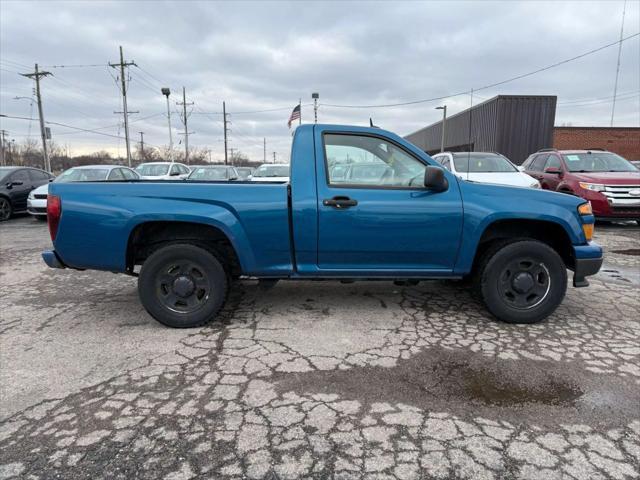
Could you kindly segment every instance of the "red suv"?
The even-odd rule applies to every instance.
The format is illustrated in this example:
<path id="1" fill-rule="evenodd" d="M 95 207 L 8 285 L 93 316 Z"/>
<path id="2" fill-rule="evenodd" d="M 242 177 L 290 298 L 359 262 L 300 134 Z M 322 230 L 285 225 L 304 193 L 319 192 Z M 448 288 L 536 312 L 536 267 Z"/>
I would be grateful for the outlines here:
<path id="1" fill-rule="evenodd" d="M 590 201 L 596 219 L 605 220 L 624 219 L 640 221 L 640 170 L 619 155 L 602 150 L 567 150 L 543 149 L 531 155 L 523 164 L 524 171 L 541 182 L 541 188 L 579 196 Z"/>

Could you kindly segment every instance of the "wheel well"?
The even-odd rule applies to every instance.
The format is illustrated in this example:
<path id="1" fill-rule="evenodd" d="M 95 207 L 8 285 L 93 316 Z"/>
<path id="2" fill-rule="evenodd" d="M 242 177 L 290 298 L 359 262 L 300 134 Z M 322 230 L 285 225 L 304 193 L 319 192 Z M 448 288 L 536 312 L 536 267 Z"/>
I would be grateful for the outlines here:
<path id="1" fill-rule="evenodd" d="M 497 221 L 489 225 L 483 233 L 479 243 L 474 261 L 474 269 L 478 261 L 487 250 L 496 242 L 512 239 L 534 239 L 542 242 L 548 245 L 560 255 L 567 267 L 573 268 L 575 264 L 572 243 L 565 229 L 560 225 L 554 222 L 535 220 L 516 219 L 514 220 L 505 220 Z"/>
<path id="2" fill-rule="evenodd" d="M 181 243 L 185 242 L 202 247 L 214 254 L 222 264 L 229 275 L 236 277 L 241 274 L 241 266 L 236 252 L 229 239 L 223 231 L 218 228 L 205 224 L 190 222 L 151 221 L 137 225 L 129 236 L 126 258 L 127 271 L 133 272 L 136 265 L 141 265 L 156 249 L 171 243 Z"/>

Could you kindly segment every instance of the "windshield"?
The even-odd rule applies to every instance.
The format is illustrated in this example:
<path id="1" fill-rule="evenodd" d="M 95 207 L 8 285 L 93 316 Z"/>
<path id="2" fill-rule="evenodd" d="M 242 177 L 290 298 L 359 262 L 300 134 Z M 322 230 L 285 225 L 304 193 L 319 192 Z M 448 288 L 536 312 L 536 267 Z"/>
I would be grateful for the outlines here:
<path id="1" fill-rule="evenodd" d="M 137 173 L 143 176 L 162 176 L 167 174 L 169 168 L 169 164 L 143 164 L 138 166 L 135 170 Z"/>
<path id="2" fill-rule="evenodd" d="M 253 177 L 289 177 L 289 165 L 262 165 L 253 173 Z"/>
<path id="3" fill-rule="evenodd" d="M 188 178 L 192 180 L 226 180 L 228 179 L 226 167 L 199 167 L 194 169 Z"/>
<path id="4" fill-rule="evenodd" d="M 507 159 L 497 154 L 475 153 L 454 153 L 454 160 L 455 170 L 458 172 L 481 173 L 498 172 L 502 173 L 507 172 L 518 172 L 517 168 L 512 165 Z"/>
<path id="5" fill-rule="evenodd" d="M 615 154 L 607 152 L 592 152 L 588 153 L 563 154 L 563 157 L 568 167 L 569 171 L 574 172 L 636 172 L 637 170 L 632 164 L 625 159 Z"/>
<path id="6" fill-rule="evenodd" d="M 72 168 L 65 171 L 56 178 L 53 182 L 60 183 L 77 182 L 100 181 L 106 180 L 110 170 L 109 168 Z"/>

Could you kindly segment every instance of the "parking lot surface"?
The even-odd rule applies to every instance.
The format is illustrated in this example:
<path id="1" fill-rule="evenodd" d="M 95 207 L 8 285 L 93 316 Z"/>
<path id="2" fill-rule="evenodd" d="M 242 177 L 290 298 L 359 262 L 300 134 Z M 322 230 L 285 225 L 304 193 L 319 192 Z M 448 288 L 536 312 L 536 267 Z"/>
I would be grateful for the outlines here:
<path id="1" fill-rule="evenodd" d="M 640 227 L 628 225 L 596 227 L 596 239 L 606 247 L 606 264 L 588 289 L 569 288 L 566 300 L 552 317 L 540 325 L 509 325 L 495 322 L 463 286 L 452 282 L 423 282 L 413 287 L 398 287 L 389 282 L 343 284 L 336 282 L 282 282 L 267 292 L 249 280 L 234 288 L 220 322 L 200 329 L 172 330 L 155 323 L 138 303 L 135 278 L 103 272 L 48 270 L 38 255 L 50 243 L 46 226 L 25 217 L 0 224 L 0 382 L 2 386 L 0 436 L 0 478 L 299 479 L 521 478 L 526 479 L 623 479 L 640 477 Z"/>

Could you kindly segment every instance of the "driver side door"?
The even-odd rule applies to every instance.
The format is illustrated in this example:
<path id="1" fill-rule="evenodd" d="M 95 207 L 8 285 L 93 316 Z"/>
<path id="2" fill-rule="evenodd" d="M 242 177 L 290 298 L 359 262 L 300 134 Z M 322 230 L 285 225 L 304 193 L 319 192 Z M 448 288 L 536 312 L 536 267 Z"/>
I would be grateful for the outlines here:
<path id="1" fill-rule="evenodd" d="M 322 142 L 324 159 L 318 162 L 318 269 L 340 276 L 341 271 L 390 276 L 447 273 L 453 269 L 461 236 L 462 220 L 462 204 L 457 182 L 451 180 L 447 191 L 437 193 L 424 188 L 423 181 L 426 162 L 410 153 L 398 143 L 382 136 L 361 133 L 341 132 L 319 132 L 315 142 Z M 341 176 L 335 165 L 349 165 L 350 173 L 347 177 Z"/>

